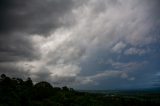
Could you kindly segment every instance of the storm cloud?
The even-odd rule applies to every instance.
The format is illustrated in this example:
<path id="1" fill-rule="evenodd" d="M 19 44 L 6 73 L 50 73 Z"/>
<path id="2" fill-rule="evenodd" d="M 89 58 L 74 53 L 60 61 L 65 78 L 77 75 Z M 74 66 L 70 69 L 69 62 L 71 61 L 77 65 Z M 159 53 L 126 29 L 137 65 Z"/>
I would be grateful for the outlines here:
<path id="1" fill-rule="evenodd" d="M 17 33 L 38 34 L 42 34 L 44 35 L 50 32 L 50 30 L 57 28 L 63 24 L 59 21 L 59 17 L 62 17 L 66 12 L 70 10 L 73 4 L 72 0 L 23 0 L 25 1 L 17 0 L 11 0 L 13 1 L 7 0 L 1 0 L 0 6 L 1 8 L 1 20 L 0 31 L 2 34 L 5 33 L 11 33 L 9 34 Z"/>
<path id="2" fill-rule="evenodd" d="M 159 7 L 160 3 L 159 0 L 107 0 L 28 0 L 20 1 L 22 0 L 1 0 L 0 3 L 0 67 L 0 73 L 5 73 L 11 76 L 21 76 L 24 78 L 28 76 L 32 78 L 35 82 L 43 80 L 49 81 L 51 83 L 56 86 L 61 86 L 65 85 L 87 89 L 88 85 L 90 89 L 107 88 L 118 88 L 117 83 L 121 83 L 120 88 L 137 86 L 135 87 L 150 87 L 154 85 L 152 81 L 158 72 L 160 68 L 158 65 L 158 59 L 160 59 L 158 47 L 160 47 L 160 32 L 159 34 L 160 20 Z M 139 78 L 143 76 L 143 80 Z"/>

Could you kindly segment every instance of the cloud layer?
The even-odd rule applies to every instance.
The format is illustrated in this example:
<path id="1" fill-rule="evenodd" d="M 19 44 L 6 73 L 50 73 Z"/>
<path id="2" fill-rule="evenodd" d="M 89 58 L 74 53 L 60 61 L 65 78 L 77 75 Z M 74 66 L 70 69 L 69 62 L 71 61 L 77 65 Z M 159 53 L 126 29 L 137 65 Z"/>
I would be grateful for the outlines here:
<path id="1" fill-rule="evenodd" d="M 158 11 L 159 1 L 157 0 L 150 1 L 150 0 L 98 0 L 44 0 L 28 0 L 24 1 L 16 0 L 8 1 L 10 0 L 2 0 L 0 3 L 1 18 L 0 33 L 0 69 L 0 73 L 6 73 L 13 76 L 20 76 L 25 77 L 30 76 L 35 81 L 46 80 L 57 86 L 61 86 L 65 85 L 83 88 L 87 88 L 88 84 L 93 89 L 98 89 L 97 85 L 100 87 L 105 84 L 107 85 L 102 88 L 114 88 L 118 82 L 123 84 L 118 88 L 131 87 L 135 85 L 138 87 L 147 87 L 152 85 L 152 81 L 148 83 L 148 80 L 151 80 L 160 68 L 157 66 L 157 62 L 160 57 L 158 54 L 160 51 L 158 51 L 160 38 L 159 35 L 159 27 L 160 23 Z M 139 79 L 142 75 L 143 72 L 145 74 L 143 80 Z M 156 60 L 152 58 L 156 58 L 152 55 L 158 56 Z M 152 68 L 145 69 L 147 66 Z M 134 83 L 131 86 L 130 82 Z"/>

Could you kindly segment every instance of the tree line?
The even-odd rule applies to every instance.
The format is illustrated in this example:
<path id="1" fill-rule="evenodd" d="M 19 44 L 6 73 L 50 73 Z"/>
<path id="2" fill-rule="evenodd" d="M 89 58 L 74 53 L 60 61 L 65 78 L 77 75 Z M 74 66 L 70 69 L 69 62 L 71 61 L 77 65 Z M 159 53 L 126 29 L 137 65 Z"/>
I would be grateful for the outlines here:
<path id="1" fill-rule="evenodd" d="M 160 96 L 159 94 L 149 95 L 138 95 L 134 96 L 114 95 L 107 96 L 106 94 L 100 94 L 83 92 L 77 91 L 72 88 L 68 88 L 67 86 L 61 87 L 54 87 L 49 83 L 45 81 L 42 81 L 35 84 L 34 85 L 30 77 L 26 80 L 22 80 L 21 78 L 11 78 L 7 76 L 3 73 L 0 78 L 0 106 L 160 106 Z"/>

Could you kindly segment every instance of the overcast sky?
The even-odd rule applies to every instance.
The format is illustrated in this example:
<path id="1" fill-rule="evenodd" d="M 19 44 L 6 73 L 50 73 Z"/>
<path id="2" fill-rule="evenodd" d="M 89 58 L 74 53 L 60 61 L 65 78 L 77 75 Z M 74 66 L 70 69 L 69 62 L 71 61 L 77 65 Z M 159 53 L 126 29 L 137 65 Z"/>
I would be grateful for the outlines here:
<path id="1" fill-rule="evenodd" d="M 150 88 L 160 85 L 160 9 L 160 0 L 1 0 L 0 3 L 0 74 L 3 73 L 10 76 L 24 78 L 31 77 L 34 82 L 45 80 L 49 82 L 54 86 L 62 86 L 66 85 L 78 89 L 125 89 Z"/>

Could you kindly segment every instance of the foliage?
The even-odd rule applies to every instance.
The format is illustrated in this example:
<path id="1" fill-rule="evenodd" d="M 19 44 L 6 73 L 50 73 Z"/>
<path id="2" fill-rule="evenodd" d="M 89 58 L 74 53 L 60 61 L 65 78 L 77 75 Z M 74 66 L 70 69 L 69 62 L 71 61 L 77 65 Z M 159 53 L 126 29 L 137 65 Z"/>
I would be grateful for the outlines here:
<path id="1" fill-rule="evenodd" d="M 91 93 L 76 91 L 72 88 L 64 87 L 61 88 L 57 87 L 52 87 L 49 83 L 44 81 L 37 83 L 34 85 L 31 79 L 32 78 L 29 78 L 25 81 L 19 78 L 12 78 L 5 76 L 7 75 L 2 74 L 0 80 L 0 106 L 144 106 L 148 105 L 153 106 L 160 106 L 160 95 L 156 93 L 152 94 L 153 93 L 147 94 L 135 94 L 131 95 L 123 93 L 124 94 L 112 94 L 106 95 L 108 94 Z"/>

